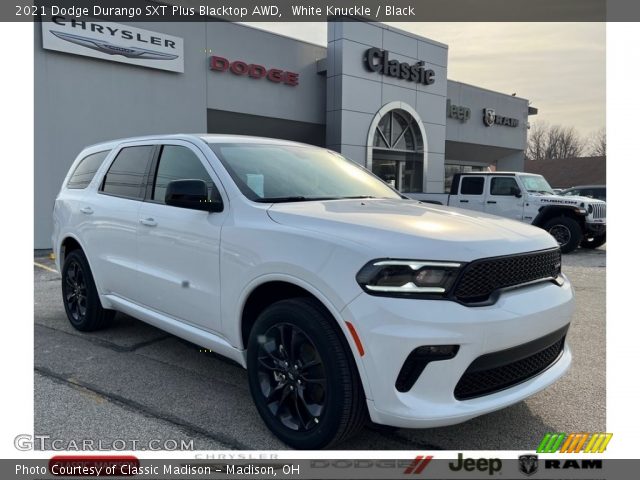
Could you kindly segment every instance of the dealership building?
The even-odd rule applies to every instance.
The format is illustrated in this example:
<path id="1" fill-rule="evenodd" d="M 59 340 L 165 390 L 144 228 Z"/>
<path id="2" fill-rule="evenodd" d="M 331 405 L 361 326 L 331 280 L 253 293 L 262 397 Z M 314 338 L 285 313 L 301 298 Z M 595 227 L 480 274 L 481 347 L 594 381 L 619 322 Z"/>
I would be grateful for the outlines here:
<path id="1" fill-rule="evenodd" d="M 523 170 L 528 116 L 535 113 L 528 100 L 447 79 L 448 45 L 385 25 L 358 21 L 329 22 L 326 47 L 230 22 L 133 22 L 126 24 L 99 20 L 52 17 L 35 27 L 35 249 L 51 249 L 52 211 L 54 199 L 71 163 L 84 146 L 110 139 L 150 134 L 181 133 L 229 133 L 273 137 L 326 146 L 365 166 L 400 191 L 419 196 L 421 192 L 444 192 L 453 173 L 494 167 L 499 170 Z"/>

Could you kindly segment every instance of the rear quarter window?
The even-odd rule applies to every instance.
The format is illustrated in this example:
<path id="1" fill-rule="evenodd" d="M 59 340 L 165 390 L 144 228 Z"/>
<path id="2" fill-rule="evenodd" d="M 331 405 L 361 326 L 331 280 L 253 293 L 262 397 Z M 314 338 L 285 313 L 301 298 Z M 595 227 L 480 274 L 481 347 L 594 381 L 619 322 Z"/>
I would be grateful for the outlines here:
<path id="1" fill-rule="evenodd" d="M 84 157 L 79 163 L 72 174 L 67 184 L 67 188 L 72 189 L 84 189 L 89 185 L 106 157 L 109 154 L 110 150 L 97 152 Z"/>

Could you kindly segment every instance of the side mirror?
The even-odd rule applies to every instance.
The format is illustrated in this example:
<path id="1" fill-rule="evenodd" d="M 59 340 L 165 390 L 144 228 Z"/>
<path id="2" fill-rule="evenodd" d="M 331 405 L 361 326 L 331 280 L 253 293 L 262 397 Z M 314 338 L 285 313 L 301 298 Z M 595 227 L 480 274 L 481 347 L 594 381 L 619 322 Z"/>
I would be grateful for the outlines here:
<path id="1" fill-rule="evenodd" d="M 511 187 L 511 195 L 517 197 L 515 198 L 520 198 L 522 197 L 522 193 L 519 187 Z"/>
<path id="2" fill-rule="evenodd" d="M 196 179 L 187 179 L 183 180 L 175 180 L 168 183 L 165 196 L 165 203 L 171 206 L 211 212 L 220 212 L 223 208 L 223 204 L 221 200 L 217 198 L 210 201 L 208 198 L 208 189 L 205 181 Z"/>

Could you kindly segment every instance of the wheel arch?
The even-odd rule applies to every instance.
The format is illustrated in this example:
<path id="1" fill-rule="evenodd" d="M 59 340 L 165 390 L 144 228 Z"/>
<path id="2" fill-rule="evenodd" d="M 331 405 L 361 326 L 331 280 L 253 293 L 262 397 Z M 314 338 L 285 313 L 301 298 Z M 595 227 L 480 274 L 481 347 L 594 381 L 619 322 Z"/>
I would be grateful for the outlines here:
<path id="1" fill-rule="evenodd" d="M 576 220 L 584 232 L 585 228 L 585 216 L 581 214 L 577 208 L 570 206 L 551 205 L 540 208 L 537 216 L 533 219 L 532 225 L 542 228 L 549 220 L 555 217 L 565 216 Z"/>
<path id="2" fill-rule="evenodd" d="M 89 265 L 98 293 L 103 308 L 110 308 L 110 303 L 102 294 L 101 284 L 94 268 L 93 260 L 87 251 L 86 246 L 75 234 L 67 232 L 62 236 L 62 240 L 57 247 L 56 262 L 58 267 L 58 271 L 62 274 L 65 258 L 67 254 L 75 250 L 81 250 L 83 253 Z"/>
<path id="3" fill-rule="evenodd" d="M 342 334 L 342 338 L 348 347 L 357 369 L 366 398 L 371 398 L 369 386 L 363 363 L 359 354 L 357 345 L 339 310 L 329 299 L 313 286 L 297 278 L 284 275 L 268 275 L 255 280 L 247 287 L 240 303 L 239 316 L 239 322 L 237 334 L 241 342 L 241 349 L 246 350 L 249 333 L 260 312 L 270 305 L 280 300 L 299 297 L 310 298 L 316 301 L 335 323 Z"/>
<path id="4" fill-rule="evenodd" d="M 86 255 L 86 251 L 81 241 L 73 234 L 68 233 L 64 235 L 62 240 L 58 246 L 56 254 L 59 261 L 59 269 L 61 270 L 64 263 L 65 256 L 72 251 L 79 249 Z M 89 261 L 88 257 L 86 261 Z"/>

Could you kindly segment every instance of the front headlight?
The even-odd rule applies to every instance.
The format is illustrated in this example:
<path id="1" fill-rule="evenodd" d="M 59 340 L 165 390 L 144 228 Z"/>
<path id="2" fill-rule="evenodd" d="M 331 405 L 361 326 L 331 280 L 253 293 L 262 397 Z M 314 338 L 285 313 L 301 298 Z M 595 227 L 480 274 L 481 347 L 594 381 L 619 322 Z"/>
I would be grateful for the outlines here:
<path id="1" fill-rule="evenodd" d="M 454 284 L 462 264 L 453 262 L 410 260 L 397 260 L 381 259 L 369 262 L 358 272 L 356 279 L 365 292 L 375 295 L 421 297 L 441 297 L 446 295 Z"/>

